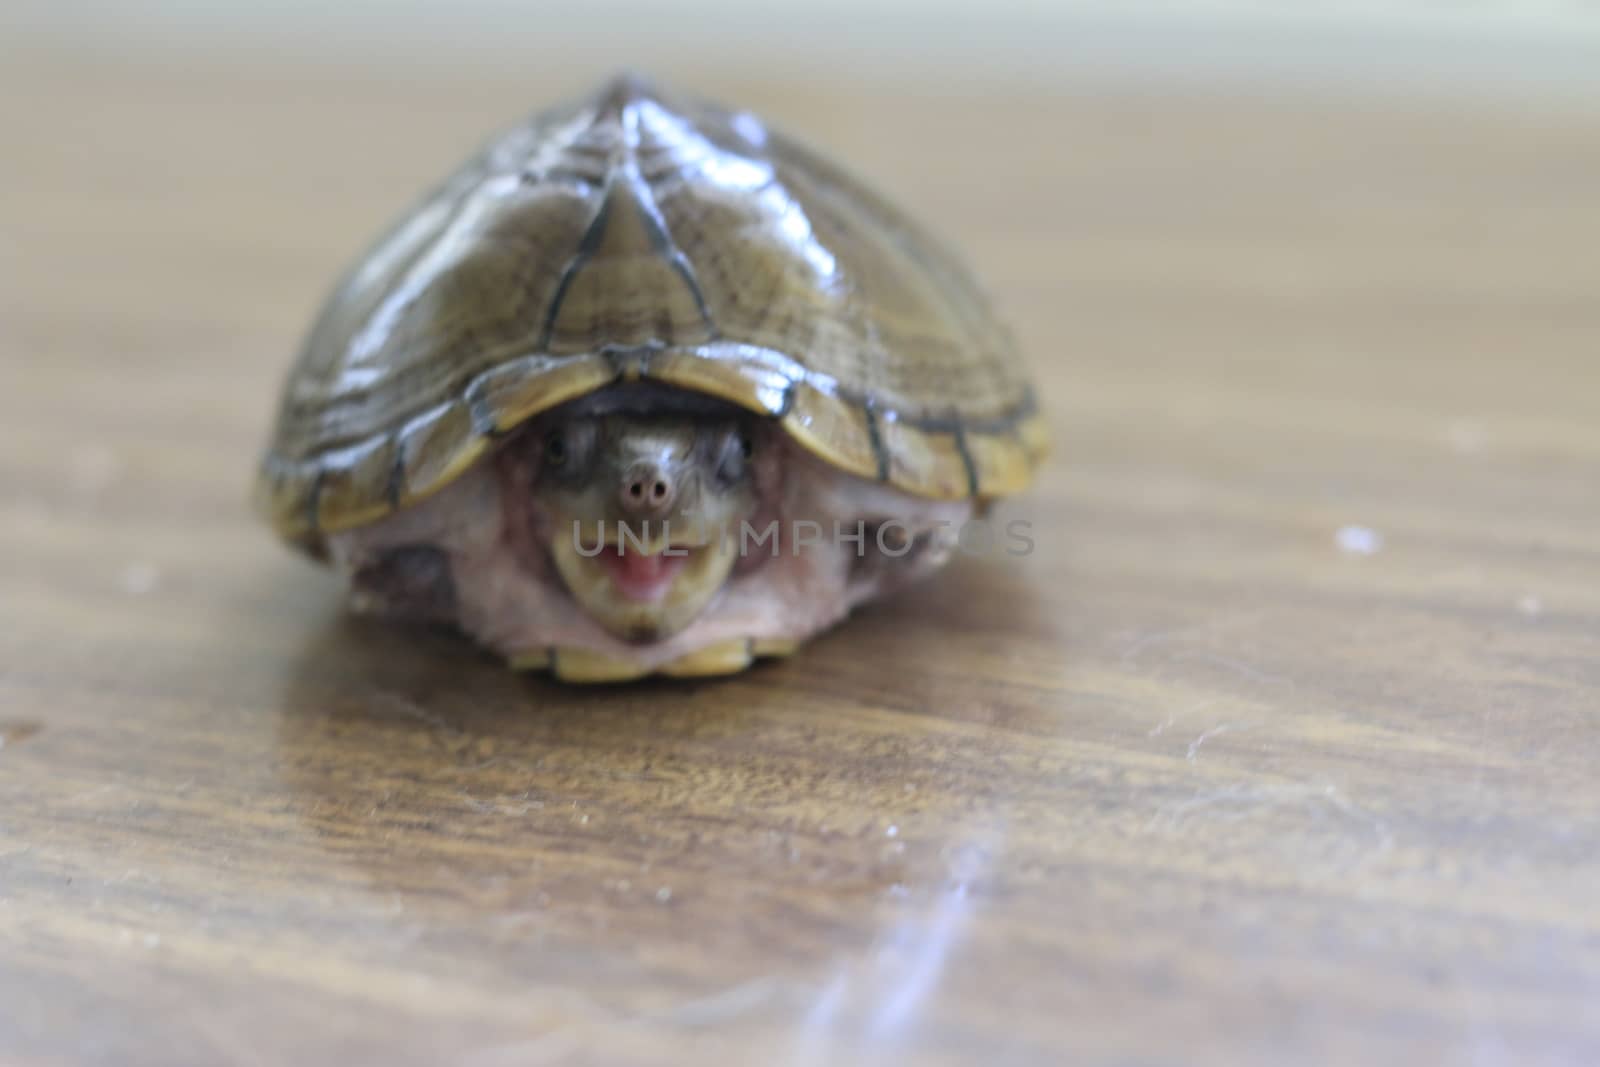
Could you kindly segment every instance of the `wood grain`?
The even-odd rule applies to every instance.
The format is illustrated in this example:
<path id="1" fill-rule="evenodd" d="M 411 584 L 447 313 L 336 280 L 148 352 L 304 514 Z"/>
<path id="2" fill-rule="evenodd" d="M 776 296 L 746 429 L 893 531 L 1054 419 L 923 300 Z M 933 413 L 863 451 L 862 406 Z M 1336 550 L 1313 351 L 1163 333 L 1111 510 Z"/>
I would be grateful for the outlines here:
<path id="1" fill-rule="evenodd" d="M 1600 544 L 1599 304 L 1600 153 L 1591 116 L 1224 95 L 1057 90 L 971 96 L 711 78 L 696 88 L 750 105 L 856 166 L 970 251 L 1036 364 L 1059 444 L 1037 491 L 1002 513 L 1034 524 L 1032 556 L 964 560 L 939 581 L 865 613 L 794 658 L 729 680 L 580 691 L 510 674 L 453 637 L 343 620 L 332 580 L 277 546 L 244 505 L 278 380 L 324 287 L 363 242 L 485 134 L 533 104 L 586 86 L 590 72 L 380 78 L 289 66 L 150 66 L 34 57 L 0 68 L 7 177 L 0 223 L 0 1061 L 31 1064 L 408 1063 L 1582 1063 L 1600 1058 Z"/>

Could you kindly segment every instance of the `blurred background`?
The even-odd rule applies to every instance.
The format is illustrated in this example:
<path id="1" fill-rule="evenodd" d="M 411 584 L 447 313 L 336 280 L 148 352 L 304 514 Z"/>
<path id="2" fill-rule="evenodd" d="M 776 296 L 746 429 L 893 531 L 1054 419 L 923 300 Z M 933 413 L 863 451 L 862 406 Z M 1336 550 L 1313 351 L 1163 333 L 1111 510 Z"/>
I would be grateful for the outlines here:
<path id="1" fill-rule="evenodd" d="M 946 88 L 979 81 L 1032 84 L 1095 78 L 1234 81 L 1260 79 L 1361 90 L 1489 95 L 1531 91 L 1588 97 L 1599 83 L 1597 9 L 1587 0 L 1334 0 L 1310 5 L 1241 0 L 993 0 L 980 6 L 945 0 L 820 0 L 803 4 L 703 0 L 675 3 L 542 4 L 497 0 L 401 0 L 331 4 L 305 0 L 166 0 L 138 5 L 99 0 L 62 4 L 39 0 L 11 0 L 6 14 L 11 48 L 54 47 L 193 61 L 272 53 L 283 62 L 329 62 L 352 68 L 400 66 L 413 76 L 461 64 L 508 73 L 637 65 L 703 82 L 762 73 L 878 83 L 931 73 Z"/>

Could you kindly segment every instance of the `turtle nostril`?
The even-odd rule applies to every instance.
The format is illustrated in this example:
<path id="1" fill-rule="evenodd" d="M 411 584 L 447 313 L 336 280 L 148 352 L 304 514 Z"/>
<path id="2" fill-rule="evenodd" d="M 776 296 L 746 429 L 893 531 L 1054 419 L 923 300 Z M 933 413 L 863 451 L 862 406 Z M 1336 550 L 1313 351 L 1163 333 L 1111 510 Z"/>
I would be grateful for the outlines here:
<path id="1" fill-rule="evenodd" d="M 642 469 L 637 468 L 627 472 L 619 488 L 621 503 L 629 512 L 644 513 L 654 513 L 663 511 L 670 506 L 675 496 L 675 490 L 671 481 L 660 469 L 650 465 L 641 465 Z"/>

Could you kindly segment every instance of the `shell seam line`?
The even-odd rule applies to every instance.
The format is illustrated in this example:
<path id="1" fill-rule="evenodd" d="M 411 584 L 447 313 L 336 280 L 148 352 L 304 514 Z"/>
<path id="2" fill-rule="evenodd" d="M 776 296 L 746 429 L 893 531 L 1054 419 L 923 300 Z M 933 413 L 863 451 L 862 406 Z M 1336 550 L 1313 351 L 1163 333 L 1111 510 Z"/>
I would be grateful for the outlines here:
<path id="1" fill-rule="evenodd" d="M 968 496 L 979 496 L 979 480 L 975 464 L 966 437 L 966 431 L 958 424 L 953 433 L 955 444 L 965 469 L 968 486 Z"/>
<path id="2" fill-rule="evenodd" d="M 491 439 L 497 436 L 499 432 L 497 421 L 481 389 L 470 386 L 466 391 L 466 398 L 469 419 L 475 433 L 487 439 Z"/>
<path id="3" fill-rule="evenodd" d="M 773 413 L 773 417 L 780 420 L 788 416 L 794 406 L 796 393 L 799 383 L 790 378 L 783 391 L 778 409 Z"/>
<path id="4" fill-rule="evenodd" d="M 391 435 L 393 456 L 385 490 L 386 499 L 390 508 L 398 511 L 402 498 L 406 479 L 405 464 L 405 440 L 398 431 Z"/>
<path id="5" fill-rule="evenodd" d="M 611 190 L 608 183 L 596 213 L 581 237 L 576 251 L 563 269 L 545 316 L 538 347 L 540 351 L 548 350 L 555 323 L 569 288 L 578 273 L 592 256 L 603 237 L 611 208 Z"/>
<path id="6" fill-rule="evenodd" d="M 626 179 L 638 214 L 655 253 L 665 259 L 689 291 L 704 325 L 713 340 L 721 334 L 711 316 L 706 299 L 690 262 L 673 239 L 648 184 L 634 164 L 629 167 Z"/>
<path id="7" fill-rule="evenodd" d="M 877 464 L 877 481 L 888 482 L 890 473 L 890 457 L 884 443 L 876 414 L 870 403 L 863 403 L 861 406 L 865 419 L 870 442 Z"/>

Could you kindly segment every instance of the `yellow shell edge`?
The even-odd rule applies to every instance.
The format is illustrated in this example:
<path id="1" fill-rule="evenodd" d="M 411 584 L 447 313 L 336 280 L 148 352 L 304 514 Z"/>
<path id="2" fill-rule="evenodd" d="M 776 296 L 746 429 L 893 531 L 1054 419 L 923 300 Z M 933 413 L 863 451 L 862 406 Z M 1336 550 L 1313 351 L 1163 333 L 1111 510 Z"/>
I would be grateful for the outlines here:
<path id="1" fill-rule="evenodd" d="M 704 647 L 663 665 L 659 670 L 661 674 L 676 678 L 707 677 L 736 673 L 749 667 L 753 661 L 750 641 L 746 639 L 731 639 Z"/>
<path id="2" fill-rule="evenodd" d="M 880 431 L 889 459 L 888 481 L 893 485 L 918 495 L 944 499 L 959 499 L 970 495 L 971 482 L 960 439 L 955 433 L 929 432 L 899 421 L 885 421 Z"/>
<path id="3" fill-rule="evenodd" d="M 482 422 L 490 420 L 492 433 L 504 433 L 551 408 L 616 381 L 617 370 L 599 355 L 572 357 L 532 357 L 514 373 L 504 368 L 481 385 L 477 412 L 463 399 L 419 415 L 397 433 L 314 460 L 290 461 L 269 454 L 260 468 L 253 493 L 256 510 L 286 539 L 314 551 L 319 535 L 365 525 L 444 488 L 482 458 L 493 442 Z M 1034 411 L 1006 431 L 928 429 L 914 421 L 886 416 L 804 382 L 789 383 L 781 374 L 758 363 L 709 359 L 690 352 L 668 350 L 652 356 L 646 376 L 718 397 L 759 414 L 781 414 L 780 423 L 796 443 L 831 466 L 856 476 L 885 482 L 914 495 L 937 499 L 1004 497 L 1025 488 L 1050 446 L 1043 415 Z"/>
<path id="4" fill-rule="evenodd" d="M 801 642 L 795 639 L 777 638 L 763 638 L 750 641 L 750 651 L 752 655 L 759 657 L 786 657 L 793 654 L 800 646 Z"/>
<path id="5" fill-rule="evenodd" d="M 550 651 L 551 667 L 556 678 L 564 682 L 590 684 L 599 684 L 631 681 L 647 676 L 651 671 L 632 662 L 581 649 L 563 648 Z"/>
<path id="6" fill-rule="evenodd" d="M 653 668 L 643 668 L 629 661 L 577 648 L 538 649 L 508 656 L 507 662 L 511 669 L 520 672 L 551 671 L 558 680 L 574 684 L 602 684 L 631 681 L 653 674 L 674 678 L 712 677 L 737 673 L 750 667 L 757 657 L 784 657 L 793 654 L 802 644 L 798 640 L 782 638 L 743 639 L 735 638 L 710 645 Z"/>
<path id="7" fill-rule="evenodd" d="M 1031 463 L 1037 467 L 1050 453 L 1052 446 L 1051 436 L 1047 422 L 1042 413 L 1035 412 L 1017 424 L 1016 437 L 1026 452 Z"/>
<path id="8" fill-rule="evenodd" d="M 877 479 L 884 473 L 880 447 L 875 444 L 877 429 L 865 409 L 804 384 L 795 385 L 791 406 L 780 422 L 792 438 L 810 452 L 834 467 L 864 478 Z"/>

